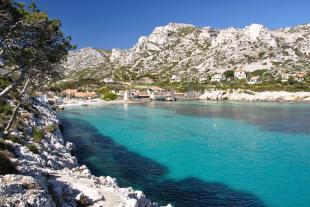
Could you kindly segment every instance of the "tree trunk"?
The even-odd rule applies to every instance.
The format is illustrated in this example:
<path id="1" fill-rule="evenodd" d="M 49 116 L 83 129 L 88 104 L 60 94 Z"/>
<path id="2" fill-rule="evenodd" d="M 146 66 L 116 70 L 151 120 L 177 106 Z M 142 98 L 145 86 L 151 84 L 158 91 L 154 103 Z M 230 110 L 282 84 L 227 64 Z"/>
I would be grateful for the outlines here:
<path id="1" fill-rule="evenodd" d="M 21 104 L 22 99 L 24 94 L 25 93 L 29 83 L 30 83 L 30 80 L 28 79 L 25 84 L 22 90 L 19 95 L 18 99 L 19 99 L 18 103 L 15 108 L 6 127 L 4 131 L 5 136 L 6 135 L 8 134 L 11 127 L 15 118 L 19 108 Z"/>
<path id="2" fill-rule="evenodd" d="M 4 96 L 13 89 L 15 84 L 14 83 L 8 86 L 3 90 L 0 92 L 0 98 Z"/>
<path id="3" fill-rule="evenodd" d="M 0 98 L 1 98 L 11 91 L 13 89 L 14 89 L 25 80 L 25 74 L 24 69 L 21 69 L 21 74 L 18 80 L 15 81 L 0 92 Z M 28 86 L 28 83 L 27 84 Z"/>
<path id="4" fill-rule="evenodd" d="M 21 104 L 19 101 L 15 108 L 6 127 L 4 131 L 4 134 L 7 135 L 9 131 L 9 130 L 11 127 L 15 118 L 19 108 Z"/>

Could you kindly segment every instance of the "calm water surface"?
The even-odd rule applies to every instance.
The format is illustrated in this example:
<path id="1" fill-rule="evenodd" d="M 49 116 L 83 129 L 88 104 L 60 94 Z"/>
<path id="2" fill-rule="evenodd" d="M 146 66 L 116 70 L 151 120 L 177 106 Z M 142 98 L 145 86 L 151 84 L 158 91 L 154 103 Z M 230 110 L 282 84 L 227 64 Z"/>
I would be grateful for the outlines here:
<path id="1" fill-rule="evenodd" d="M 306 207 L 310 206 L 310 105 L 303 104 L 267 103 L 242 103 L 226 102 L 220 103 L 180 102 L 174 103 L 160 103 L 140 105 L 110 105 L 99 107 L 88 107 L 67 109 L 59 114 L 63 122 L 65 138 L 76 144 L 77 149 L 76 155 L 80 163 L 88 165 L 95 175 L 109 175 L 117 178 L 121 186 L 133 186 L 144 191 L 149 198 L 162 204 L 169 202 L 178 207 L 195 206 L 243 206 Z"/>

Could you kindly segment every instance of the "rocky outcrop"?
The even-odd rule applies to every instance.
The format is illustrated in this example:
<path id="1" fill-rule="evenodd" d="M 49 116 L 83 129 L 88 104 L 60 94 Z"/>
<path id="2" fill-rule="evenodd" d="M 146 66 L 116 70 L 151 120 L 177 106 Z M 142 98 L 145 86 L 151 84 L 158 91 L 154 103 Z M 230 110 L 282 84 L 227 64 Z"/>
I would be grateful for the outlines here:
<path id="1" fill-rule="evenodd" d="M 0 177 L 0 206 L 6 207 L 17 206 L 44 206 L 49 207 L 56 206 L 48 192 L 48 188 L 46 182 L 42 182 L 43 180 L 35 178 L 31 176 L 19 175 L 6 175 Z"/>
<path id="2" fill-rule="evenodd" d="M 106 51 L 88 48 L 72 52 L 71 51 L 65 64 L 69 71 L 76 71 L 69 77 L 75 77 L 74 75 L 89 77 L 112 76 L 117 79 L 121 80 L 125 77 L 133 78 L 145 75 L 153 75 L 163 80 L 170 78 L 172 74 L 178 75 L 185 79 L 192 79 L 210 73 L 219 72 L 237 67 L 241 67 L 248 71 L 253 71 L 259 69 L 268 69 L 275 73 L 284 70 L 287 72 L 298 70 L 309 71 L 310 43 L 310 24 L 306 24 L 282 29 L 270 30 L 262 25 L 254 24 L 241 28 L 215 29 L 208 27 L 196 27 L 190 24 L 170 23 L 165 26 L 156 27 L 152 33 L 148 36 L 142 36 L 132 48 L 125 50 L 113 49 L 110 51 Z"/>
<path id="3" fill-rule="evenodd" d="M 130 207 L 154 207 L 159 205 L 152 203 L 141 191 L 137 191 L 130 188 L 123 188 L 119 187 L 116 180 L 108 176 L 106 177 L 102 176 L 98 177 L 92 175 L 89 169 L 85 166 L 79 166 L 75 157 L 70 154 L 70 150 L 74 150 L 74 144 L 65 142 L 58 127 L 59 122 L 54 111 L 34 98 L 32 105 L 36 112 L 21 110 L 20 115 L 23 119 L 24 123 L 31 129 L 41 129 L 44 133 L 42 140 L 39 142 L 29 135 L 27 138 L 22 132 L 18 131 L 13 132 L 12 135 L 19 137 L 24 136 L 25 144 L 19 144 L 6 140 L 6 142 L 12 145 L 15 152 L 16 158 L 12 161 L 16 164 L 19 174 L 11 174 L 0 176 L 0 206 L 16 206 L 20 207 L 25 206 L 50 207 L 60 206 L 64 207 L 87 206 Z M 33 144 L 37 150 L 31 150 L 28 146 Z"/>
<path id="4" fill-rule="evenodd" d="M 242 101 L 257 102 L 310 102 L 310 92 L 294 92 L 296 93 L 281 91 L 277 92 L 273 91 L 267 92 L 256 92 L 239 90 L 231 91 L 215 90 L 211 90 L 213 91 L 207 91 L 203 94 L 200 97 L 201 100 L 210 100 L 214 101 L 225 100 Z"/>

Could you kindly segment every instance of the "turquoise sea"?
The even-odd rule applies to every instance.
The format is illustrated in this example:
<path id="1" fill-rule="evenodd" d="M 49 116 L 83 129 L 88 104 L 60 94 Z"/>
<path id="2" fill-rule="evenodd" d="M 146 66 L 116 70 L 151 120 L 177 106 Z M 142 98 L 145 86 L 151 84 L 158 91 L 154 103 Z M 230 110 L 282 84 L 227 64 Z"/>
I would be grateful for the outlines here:
<path id="1" fill-rule="evenodd" d="M 59 113 L 62 122 L 65 139 L 75 143 L 77 147 L 76 155 L 80 164 L 86 164 L 95 175 L 109 175 L 118 179 L 121 186 L 132 186 L 137 189 L 143 190 L 148 197 L 161 204 L 172 203 L 175 207 L 233 206 L 310 207 L 310 105 L 304 104 L 276 103 L 202 102 L 176 102 L 172 103 L 159 102 L 144 104 L 126 104 L 72 108 Z"/>

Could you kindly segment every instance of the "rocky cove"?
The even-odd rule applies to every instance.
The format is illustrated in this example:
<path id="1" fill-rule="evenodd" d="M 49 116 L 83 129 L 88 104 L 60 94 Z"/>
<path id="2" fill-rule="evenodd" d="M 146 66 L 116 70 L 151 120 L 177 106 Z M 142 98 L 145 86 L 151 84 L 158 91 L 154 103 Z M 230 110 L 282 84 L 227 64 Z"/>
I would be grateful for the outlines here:
<path id="1" fill-rule="evenodd" d="M 16 206 L 20 207 L 29 206 L 45 207 L 64 206 L 82 206 L 137 207 L 155 207 L 159 205 L 153 203 L 140 191 L 136 191 L 130 187 L 126 188 L 119 187 L 116 179 L 106 176 L 97 177 L 92 175 L 89 169 L 85 165 L 79 166 L 76 157 L 72 156 L 70 152 L 74 149 L 74 144 L 65 141 L 58 126 L 60 124 L 55 112 L 48 106 L 36 99 L 31 99 L 31 110 L 25 109 L 19 109 L 19 116 L 23 121 L 24 126 L 28 126 L 23 130 L 28 131 L 27 138 L 18 128 L 10 134 L 19 139 L 25 139 L 27 143 L 35 146 L 37 150 L 32 150 L 26 145 L 19 144 L 8 140 L 2 141 L 1 146 L 8 146 L 14 158 L 11 158 L 12 163 L 16 166 L 17 174 L 8 174 L 0 176 L 0 206 Z M 31 134 L 33 129 L 41 129 L 44 133 L 41 141 L 36 143 Z M 45 130 L 51 125 L 56 126 L 51 130 Z"/>
<path id="2" fill-rule="evenodd" d="M 201 96 L 200 94 L 199 99 L 204 100 L 218 101 L 223 100 L 241 101 L 254 102 L 310 102 L 310 92 L 296 92 L 276 91 L 256 92 L 240 90 L 208 90 L 210 91 L 205 91 Z"/>

